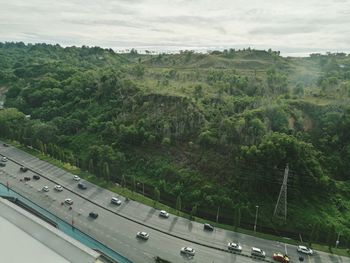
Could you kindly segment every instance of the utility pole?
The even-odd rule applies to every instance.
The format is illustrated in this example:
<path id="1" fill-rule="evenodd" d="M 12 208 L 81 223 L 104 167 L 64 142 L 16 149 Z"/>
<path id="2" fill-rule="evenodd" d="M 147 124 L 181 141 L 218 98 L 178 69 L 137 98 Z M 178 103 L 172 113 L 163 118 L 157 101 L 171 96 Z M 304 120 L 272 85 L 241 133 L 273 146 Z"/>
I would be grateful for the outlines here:
<path id="1" fill-rule="evenodd" d="M 216 223 L 218 223 L 219 219 L 220 206 L 218 206 L 216 217 Z"/>
<path id="2" fill-rule="evenodd" d="M 275 208 L 273 217 L 277 217 L 282 216 L 282 217 L 286 223 L 287 215 L 287 185 L 289 169 L 289 168 L 287 163 L 284 173 L 284 177 L 283 181 Z"/>
<path id="3" fill-rule="evenodd" d="M 254 232 L 256 232 L 257 221 L 258 215 L 259 206 L 257 204 L 256 206 L 256 210 L 255 219 L 254 228 Z"/>

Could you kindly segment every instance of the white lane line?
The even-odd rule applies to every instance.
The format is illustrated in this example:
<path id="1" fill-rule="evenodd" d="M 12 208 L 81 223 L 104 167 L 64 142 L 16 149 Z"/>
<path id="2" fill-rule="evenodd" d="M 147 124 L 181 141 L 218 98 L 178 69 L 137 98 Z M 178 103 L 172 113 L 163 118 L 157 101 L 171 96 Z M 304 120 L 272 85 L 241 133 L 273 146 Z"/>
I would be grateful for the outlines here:
<path id="1" fill-rule="evenodd" d="M 285 244 L 284 243 L 285 249 L 285 254 L 288 255 L 287 249 L 287 245 Z"/>

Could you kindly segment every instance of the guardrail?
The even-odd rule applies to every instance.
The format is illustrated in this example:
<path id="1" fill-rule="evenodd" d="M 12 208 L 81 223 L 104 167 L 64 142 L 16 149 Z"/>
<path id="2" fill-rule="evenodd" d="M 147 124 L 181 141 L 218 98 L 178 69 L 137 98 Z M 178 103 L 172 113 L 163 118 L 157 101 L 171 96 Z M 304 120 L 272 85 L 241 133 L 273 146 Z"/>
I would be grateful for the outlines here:
<path id="1" fill-rule="evenodd" d="M 242 256 L 261 260 L 261 261 L 274 263 L 274 261 L 269 260 L 265 258 L 253 256 L 247 254 L 235 252 L 230 250 L 210 245 L 196 241 L 177 235 L 168 232 L 146 224 L 137 220 L 128 217 L 99 204 L 85 197 L 79 193 L 72 190 L 64 186 L 61 186 L 68 191 L 93 204 L 120 217 L 140 225 L 170 236 L 195 244 L 209 248 L 221 251 L 228 253 L 233 253 Z M 8 158 L 8 160 L 10 160 L 15 163 L 21 166 L 25 166 L 29 169 L 28 170 L 32 172 L 41 176 L 51 182 L 55 184 L 57 184 L 54 180 L 42 174 L 44 172 L 42 171 L 38 170 L 27 166 L 28 165 L 23 165 L 19 162 L 12 159 L 13 158 Z M 158 257 L 156 257 L 160 259 L 157 260 L 164 260 Z"/>

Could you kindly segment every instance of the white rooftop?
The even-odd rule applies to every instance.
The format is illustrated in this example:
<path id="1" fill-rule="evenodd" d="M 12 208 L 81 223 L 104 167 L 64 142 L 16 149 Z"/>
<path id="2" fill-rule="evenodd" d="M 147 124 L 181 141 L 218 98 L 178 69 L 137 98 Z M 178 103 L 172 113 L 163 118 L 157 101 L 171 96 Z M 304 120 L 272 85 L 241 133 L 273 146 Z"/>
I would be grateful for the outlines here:
<path id="1" fill-rule="evenodd" d="M 4 199 L 0 198 L 0 232 L 1 262 L 14 263 L 20 262 L 33 263 L 43 262 L 58 263 L 63 263 L 76 262 L 93 263 L 98 262 L 99 253 L 87 247 L 50 225 L 26 211 L 18 207 L 12 203 Z"/>

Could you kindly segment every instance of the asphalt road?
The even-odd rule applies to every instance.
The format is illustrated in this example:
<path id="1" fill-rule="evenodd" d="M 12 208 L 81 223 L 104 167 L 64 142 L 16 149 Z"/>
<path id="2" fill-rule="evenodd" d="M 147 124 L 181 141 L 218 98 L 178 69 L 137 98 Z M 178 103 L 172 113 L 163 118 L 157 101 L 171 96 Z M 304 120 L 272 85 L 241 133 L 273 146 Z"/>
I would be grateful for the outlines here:
<path id="1" fill-rule="evenodd" d="M 298 255 L 295 246 L 262 239 L 216 228 L 213 232 L 203 231 L 203 225 L 171 214 L 168 219 L 160 218 L 158 210 L 133 201 L 126 202 L 124 198 L 120 197 L 123 202 L 119 207 L 110 203 L 111 197 L 116 195 L 111 192 L 86 182 L 87 190 L 82 190 L 77 187 L 77 182 L 73 180 L 73 175 L 54 166 L 13 147 L 6 147 L 0 142 L 0 154 L 10 158 L 6 166 L 0 169 L 7 173 L 0 176 L 0 181 L 5 184 L 9 182 L 11 188 L 27 197 L 36 203 L 70 223 L 74 219 L 74 225 L 82 231 L 90 235 L 135 262 L 153 262 L 153 256 L 159 256 L 174 262 L 229 262 L 260 262 L 257 260 L 211 248 L 227 249 L 227 242 L 236 241 L 242 245 L 244 254 L 249 254 L 252 246 L 258 247 L 266 251 L 267 259 L 271 259 L 271 255 L 275 252 L 287 252 L 293 262 L 298 262 Z M 317 251 L 314 256 L 304 256 L 306 262 L 324 263 L 337 262 L 350 262 L 349 258 L 340 257 Z M 182 246 L 192 246 L 196 251 L 196 256 L 192 258 L 184 257 L 179 253 Z M 53 181 L 42 178 L 36 181 L 32 179 L 28 182 L 20 181 L 25 176 L 32 176 L 34 171 Z M 145 231 L 150 233 L 150 238 L 147 242 L 139 240 L 135 237 L 137 231 Z M 74 202 L 72 211 L 66 204 L 61 204 L 65 198 L 72 198 Z M 25 165 L 32 170 L 25 173 L 19 171 L 20 164 Z M 55 184 L 61 184 L 65 189 L 61 192 L 53 190 Z M 99 213 L 98 219 L 91 219 L 88 215 L 92 211 Z M 42 187 L 48 185 L 50 192 L 42 192 Z M 121 217 L 116 214 L 132 219 L 136 222 Z"/>

